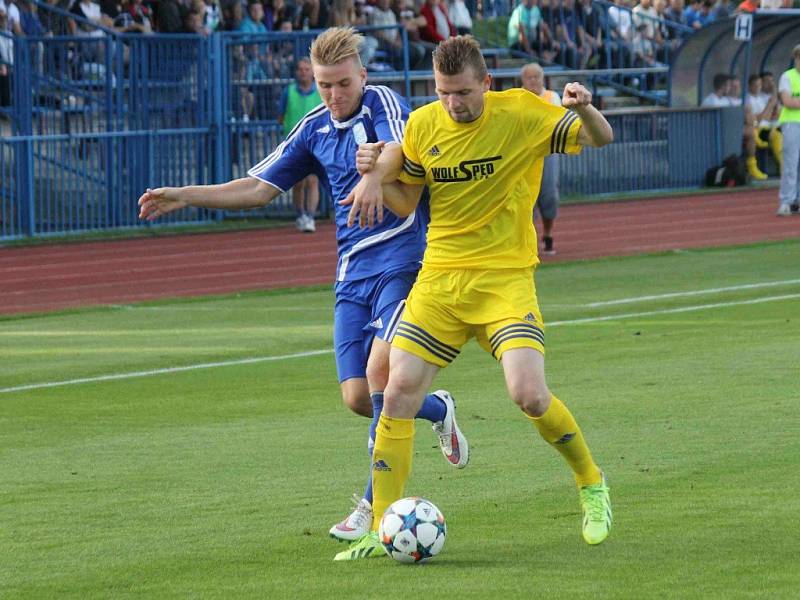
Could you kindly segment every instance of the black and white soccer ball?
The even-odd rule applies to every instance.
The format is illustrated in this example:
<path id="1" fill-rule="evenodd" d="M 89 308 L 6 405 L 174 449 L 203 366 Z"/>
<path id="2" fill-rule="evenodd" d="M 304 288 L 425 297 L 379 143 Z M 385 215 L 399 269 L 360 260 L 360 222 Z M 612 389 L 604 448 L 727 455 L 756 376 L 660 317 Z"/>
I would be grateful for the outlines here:
<path id="1" fill-rule="evenodd" d="M 446 526 L 444 517 L 441 512 L 432 502 L 420 497 L 409 497 L 395 501 L 385 512 L 379 525 L 379 537 L 387 552 L 394 559 L 404 563 L 416 563 L 428 561 L 442 550 L 446 536 Z"/>

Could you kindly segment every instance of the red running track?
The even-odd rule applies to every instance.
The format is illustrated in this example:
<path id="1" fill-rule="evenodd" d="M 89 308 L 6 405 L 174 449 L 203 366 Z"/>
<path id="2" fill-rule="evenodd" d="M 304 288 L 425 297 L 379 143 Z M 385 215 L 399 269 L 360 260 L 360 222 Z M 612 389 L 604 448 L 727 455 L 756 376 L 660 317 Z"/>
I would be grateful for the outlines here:
<path id="1" fill-rule="evenodd" d="M 171 297 L 193 296 L 332 283 L 336 262 L 334 225 L 321 223 L 315 235 L 297 233 L 293 228 L 202 234 L 192 234 L 141 239 L 0 248 L 0 314 L 50 311 L 84 306 L 127 303 Z M 564 206 L 561 210 L 554 234 L 558 255 L 543 258 L 548 262 L 800 238 L 800 216 L 776 218 L 777 190 L 733 191 L 701 196 Z"/>

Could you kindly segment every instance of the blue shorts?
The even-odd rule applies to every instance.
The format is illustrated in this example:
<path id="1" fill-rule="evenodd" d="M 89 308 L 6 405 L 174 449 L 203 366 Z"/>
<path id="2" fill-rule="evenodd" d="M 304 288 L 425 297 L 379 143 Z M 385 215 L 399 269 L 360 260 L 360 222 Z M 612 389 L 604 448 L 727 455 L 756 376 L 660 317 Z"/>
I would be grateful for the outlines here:
<path id="1" fill-rule="evenodd" d="M 366 378 L 366 366 L 373 339 L 376 336 L 390 343 L 402 314 L 405 300 L 416 279 L 417 269 L 410 271 L 397 271 L 362 280 L 349 282 L 337 282 L 335 286 L 334 329 L 334 347 L 339 382 L 352 378 Z"/>

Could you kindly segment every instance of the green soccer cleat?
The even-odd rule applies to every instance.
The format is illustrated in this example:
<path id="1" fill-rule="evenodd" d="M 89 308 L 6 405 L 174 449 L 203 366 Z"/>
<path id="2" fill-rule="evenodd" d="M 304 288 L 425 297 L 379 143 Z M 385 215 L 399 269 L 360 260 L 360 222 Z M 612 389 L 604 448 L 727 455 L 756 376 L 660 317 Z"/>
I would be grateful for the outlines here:
<path id="1" fill-rule="evenodd" d="M 334 561 L 344 561 L 355 560 L 365 558 L 375 558 L 387 556 L 386 551 L 383 545 L 380 541 L 376 531 L 371 531 L 350 544 L 347 550 L 337 553 L 334 558 Z"/>
<path id="2" fill-rule="evenodd" d="M 604 476 L 600 483 L 580 487 L 580 498 L 583 515 L 582 534 L 585 541 L 591 545 L 597 545 L 604 541 L 609 534 L 612 522 L 612 512 L 609 492 L 609 488 L 606 484 Z"/>

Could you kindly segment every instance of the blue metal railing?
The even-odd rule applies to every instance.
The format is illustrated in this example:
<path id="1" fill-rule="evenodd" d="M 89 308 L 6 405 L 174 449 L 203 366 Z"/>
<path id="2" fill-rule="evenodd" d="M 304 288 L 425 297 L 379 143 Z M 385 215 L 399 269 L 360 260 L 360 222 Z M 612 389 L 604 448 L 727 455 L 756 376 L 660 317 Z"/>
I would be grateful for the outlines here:
<path id="1" fill-rule="evenodd" d="M 299 32 L 295 35 L 279 34 L 246 35 L 231 33 L 205 37 L 193 35 L 111 35 L 96 39 L 84 37 L 19 38 L 14 40 L 13 105 L 5 114 L 10 118 L 0 142 L 0 239 L 59 234 L 100 229 L 151 226 L 137 221 L 135 201 L 146 187 L 212 183 L 241 177 L 279 143 L 282 134 L 274 111 L 280 91 L 290 79 L 280 63 L 262 78 L 248 80 L 241 64 L 253 47 L 272 53 L 288 43 L 287 58 L 305 53 L 316 32 Z M 594 194 L 699 184 L 705 169 L 719 161 L 717 153 L 697 143 L 696 132 L 715 140 L 714 111 L 612 116 L 618 140 L 609 148 L 564 161 L 564 191 L 571 194 Z M 430 88 L 430 74 L 406 70 L 370 74 L 372 81 L 385 82 L 407 97 L 417 85 Z M 186 209 L 159 221 L 163 224 L 212 221 L 227 216 L 219 211 Z M 293 211 L 289 197 L 283 197 L 254 215 L 291 215 Z M 254 105 L 253 119 L 245 121 L 241 98 L 243 89 L 261 98 Z M 416 90 L 418 99 L 424 98 L 425 90 Z M 511 79 L 515 73 L 501 73 Z M 677 125 L 684 118 L 689 125 Z"/>

